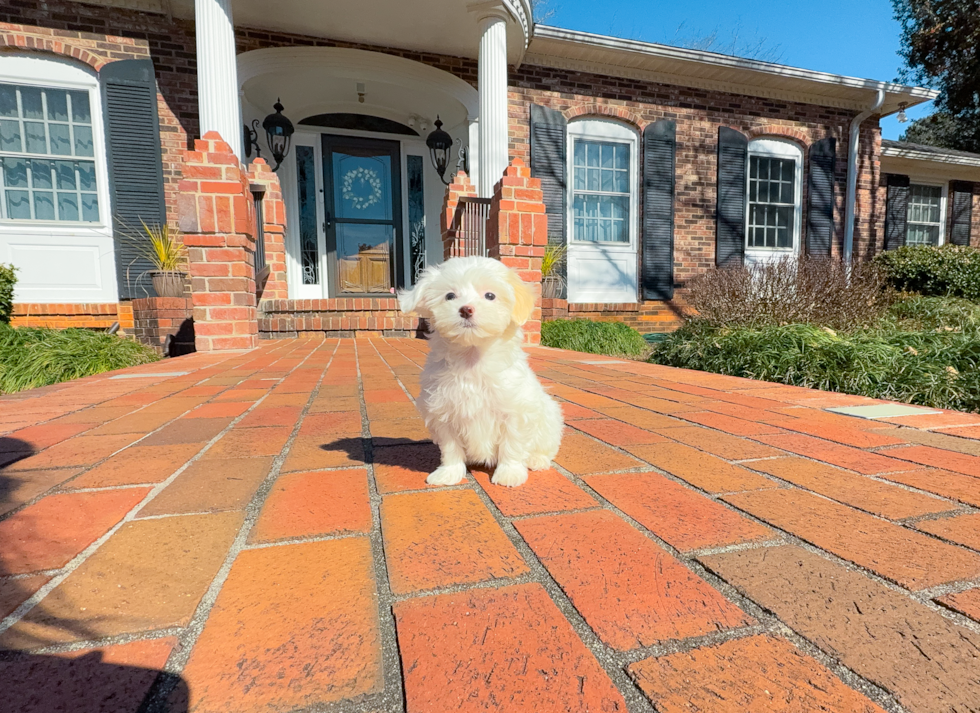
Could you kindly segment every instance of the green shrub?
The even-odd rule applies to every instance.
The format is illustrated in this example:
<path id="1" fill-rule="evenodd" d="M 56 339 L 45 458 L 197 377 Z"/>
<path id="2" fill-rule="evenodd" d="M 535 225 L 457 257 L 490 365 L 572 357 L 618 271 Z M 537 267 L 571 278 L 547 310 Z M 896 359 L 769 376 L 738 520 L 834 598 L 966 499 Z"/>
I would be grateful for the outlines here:
<path id="1" fill-rule="evenodd" d="M 886 270 L 890 283 L 898 290 L 930 296 L 949 296 L 976 300 L 980 298 L 980 251 L 976 248 L 951 245 L 937 246 L 908 246 L 885 252 L 876 257 L 874 262 Z"/>
<path id="2" fill-rule="evenodd" d="M 52 384 L 121 368 L 153 362 L 160 358 L 153 350 L 134 341 L 103 333 L 82 329 L 53 330 L 49 329 L 15 328 L 0 323 L 0 393 L 10 393 Z"/>
<path id="3" fill-rule="evenodd" d="M 649 351 L 649 347 L 638 331 L 624 324 L 617 322 L 599 322 L 583 319 L 575 320 L 556 320 L 542 323 L 541 343 L 545 346 L 595 354 L 632 357 L 642 357 Z"/>
<path id="4" fill-rule="evenodd" d="M 13 310 L 13 302 L 14 286 L 17 280 L 15 272 L 16 268 L 12 265 L 0 264 L 0 323 L 9 323 Z"/>
<path id="5" fill-rule="evenodd" d="M 776 325 L 761 327 L 719 327 L 698 319 L 692 320 L 657 347 L 650 360 L 660 364 L 935 407 L 980 412 L 980 306 L 955 301 L 942 304 L 934 298 L 919 298 L 898 303 L 877 326 L 838 333 L 828 328 L 804 324 Z"/>

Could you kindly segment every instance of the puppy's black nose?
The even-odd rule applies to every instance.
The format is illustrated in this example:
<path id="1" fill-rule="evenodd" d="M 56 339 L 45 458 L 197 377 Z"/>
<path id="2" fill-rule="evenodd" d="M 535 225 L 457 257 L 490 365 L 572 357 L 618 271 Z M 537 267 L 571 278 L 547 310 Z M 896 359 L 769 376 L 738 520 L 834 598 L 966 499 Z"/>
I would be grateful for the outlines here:
<path id="1" fill-rule="evenodd" d="M 469 319 L 473 315 L 474 311 L 472 307 L 468 306 L 464 306 L 459 308 L 459 315 L 465 319 Z"/>

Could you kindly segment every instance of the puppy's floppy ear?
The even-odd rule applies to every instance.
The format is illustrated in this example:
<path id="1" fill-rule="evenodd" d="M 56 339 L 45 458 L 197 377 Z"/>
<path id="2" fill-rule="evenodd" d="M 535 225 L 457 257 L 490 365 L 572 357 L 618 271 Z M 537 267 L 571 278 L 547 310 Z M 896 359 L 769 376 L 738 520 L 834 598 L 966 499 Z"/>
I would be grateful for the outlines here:
<path id="1" fill-rule="evenodd" d="M 430 266 L 424 270 L 414 288 L 410 290 L 399 290 L 398 295 L 399 304 L 401 311 L 411 314 L 416 314 L 423 318 L 432 318 L 432 314 L 429 304 L 434 283 L 439 274 L 439 266 Z"/>
<path id="2" fill-rule="evenodd" d="M 534 307 L 534 297 L 530 288 L 525 284 L 514 270 L 508 268 L 507 273 L 507 281 L 513 287 L 515 294 L 515 301 L 511 319 L 520 326 L 526 323 L 531 317 Z"/>

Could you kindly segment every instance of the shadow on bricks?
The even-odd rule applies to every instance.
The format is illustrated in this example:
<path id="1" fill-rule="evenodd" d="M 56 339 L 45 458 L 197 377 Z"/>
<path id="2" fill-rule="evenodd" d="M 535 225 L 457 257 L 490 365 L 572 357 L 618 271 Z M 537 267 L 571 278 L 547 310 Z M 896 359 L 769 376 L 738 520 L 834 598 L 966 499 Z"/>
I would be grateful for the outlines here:
<path id="1" fill-rule="evenodd" d="M 163 667 L 176 642 L 174 636 L 165 638 L 85 649 L 54 655 L 42 655 L 0 648 L 0 681 L 4 681 L 1 708 L 20 713 L 48 713 L 54 711 L 72 711 L 76 713 L 96 713 L 109 710 L 138 710 L 155 684 L 186 691 L 187 685 L 180 676 L 164 672 Z M 38 479 L 48 480 L 52 471 L 22 471 L 18 472 L 0 472 L 0 513 L 10 513 L 0 516 L 0 619 L 11 614 L 50 580 L 50 576 L 41 574 L 12 579 L 5 576 L 19 573 L 7 563 L 16 560 L 19 549 L 31 544 L 24 536 L 32 533 L 36 524 L 31 506 L 19 510 Z M 7 454 L 30 455 L 34 450 L 32 444 L 19 439 L 3 438 L 0 442 L 0 456 Z M 48 625 L 70 630 L 79 640 L 99 638 L 77 622 L 48 620 Z M 46 602 L 43 598 L 31 611 L 34 615 L 44 610 Z M 170 713 L 186 713 L 186 708 L 171 708 Z M 75 471 L 62 471 L 65 478 Z"/>
<path id="2" fill-rule="evenodd" d="M 396 438 L 378 437 L 370 438 L 353 437 L 344 438 L 320 445 L 321 450 L 332 452 L 346 452 L 350 458 L 359 457 L 368 441 L 373 442 L 374 450 L 371 462 L 375 465 L 385 465 L 398 466 L 404 463 L 403 451 L 386 448 L 392 446 L 419 446 L 435 448 L 430 440 L 419 441 L 406 438 Z"/>

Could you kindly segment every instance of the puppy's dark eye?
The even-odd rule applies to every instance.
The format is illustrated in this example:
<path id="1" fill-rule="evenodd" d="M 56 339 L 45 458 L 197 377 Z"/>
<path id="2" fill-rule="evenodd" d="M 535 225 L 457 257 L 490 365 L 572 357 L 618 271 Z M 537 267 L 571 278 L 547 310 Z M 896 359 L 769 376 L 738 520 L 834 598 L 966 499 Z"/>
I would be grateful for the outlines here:
<path id="1" fill-rule="evenodd" d="M 495 294 L 490 292 L 489 292 L 485 294 L 485 299 L 489 301 L 493 301 L 495 298 Z"/>
<path id="2" fill-rule="evenodd" d="M 449 300 L 454 300 L 456 297 L 455 293 L 454 293 L 451 292 L 446 295 L 446 299 Z"/>

